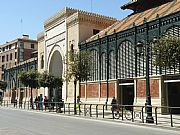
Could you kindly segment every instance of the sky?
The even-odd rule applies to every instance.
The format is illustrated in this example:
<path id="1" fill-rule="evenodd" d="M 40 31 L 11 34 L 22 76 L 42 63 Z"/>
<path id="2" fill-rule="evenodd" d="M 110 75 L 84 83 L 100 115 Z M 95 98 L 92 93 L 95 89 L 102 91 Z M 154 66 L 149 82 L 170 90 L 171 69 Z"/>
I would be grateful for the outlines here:
<path id="1" fill-rule="evenodd" d="M 24 34 L 25 34 L 29 35 L 31 39 L 37 39 L 37 34 L 43 31 L 43 27 L 44 21 L 65 7 L 69 7 L 86 11 L 96 13 L 107 16 L 110 16 L 120 20 L 121 19 L 125 17 L 133 11 L 129 10 L 121 10 L 120 7 L 130 1 L 131 0 L 1 0 L 0 5 L 0 45 L 4 44 L 6 41 L 10 41 L 20 37 Z"/>

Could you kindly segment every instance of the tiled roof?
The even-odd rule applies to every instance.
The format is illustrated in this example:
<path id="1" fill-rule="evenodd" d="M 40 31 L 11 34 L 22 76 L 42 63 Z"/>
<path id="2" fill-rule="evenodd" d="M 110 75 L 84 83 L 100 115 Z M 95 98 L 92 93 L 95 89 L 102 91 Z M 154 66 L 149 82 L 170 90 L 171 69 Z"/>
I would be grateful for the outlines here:
<path id="1" fill-rule="evenodd" d="M 143 24 L 144 18 L 148 19 L 147 20 L 147 21 L 151 21 L 156 19 L 157 15 L 159 15 L 159 17 L 162 17 L 167 15 L 173 13 L 180 11 L 180 0 L 175 0 L 171 2 L 169 2 L 158 7 L 153 8 L 145 11 L 143 12 L 138 13 L 130 15 L 121 20 L 116 22 L 116 23 L 105 29 L 99 33 L 86 40 L 86 42 L 89 42 L 103 37 L 107 34 L 108 35 L 110 35 L 114 33 L 114 31 L 119 32 L 123 30 L 125 30 L 132 27 L 134 23 L 137 26 Z"/>

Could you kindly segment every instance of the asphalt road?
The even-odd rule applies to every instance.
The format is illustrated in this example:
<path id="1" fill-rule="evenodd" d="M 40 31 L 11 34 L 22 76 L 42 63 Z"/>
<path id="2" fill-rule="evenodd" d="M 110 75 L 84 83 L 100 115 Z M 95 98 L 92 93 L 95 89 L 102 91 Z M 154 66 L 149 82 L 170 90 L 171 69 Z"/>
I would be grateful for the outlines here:
<path id="1" fill-rule="evenodd" d="M 24 111 L 12 109 L 4 108 L 0 108 L 0 135 L 180 135 L 179 131 L 172 131 L 164 129 L 160 129 L 148 127 L 142 127 L 134 125 L 129 125 L 120 123 L 103 121 L 97 120 L 86 119 L 82 118 L 66 116 L 52 114 L 46 113 L 36 112 Z"/>

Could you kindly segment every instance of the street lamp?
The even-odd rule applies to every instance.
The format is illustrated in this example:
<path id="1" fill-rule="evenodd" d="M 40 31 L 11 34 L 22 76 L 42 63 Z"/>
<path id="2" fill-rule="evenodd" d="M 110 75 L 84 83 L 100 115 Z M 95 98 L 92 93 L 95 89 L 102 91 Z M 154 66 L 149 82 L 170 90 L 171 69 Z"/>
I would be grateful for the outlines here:
<path id="1" fill-rule="evenodd" d="M 145 56 L 146 54 L 146 78 L 145 76 L 146 80 L 146 105 L 145 103 L 146 107 L 147 115 L 146 119 L 146 123 L 154 123 L 154 120 L 152 116 L 152 110 L 151 99 L 150 90 L 150 86 L 149 71 L 149 43 L 145 43 L 147 44 L 145 46 L 142 42 L 138 42 L 136 46 L 137 52 L 137 54 L 141 55 L 144 45 L 146 49 Z"/>

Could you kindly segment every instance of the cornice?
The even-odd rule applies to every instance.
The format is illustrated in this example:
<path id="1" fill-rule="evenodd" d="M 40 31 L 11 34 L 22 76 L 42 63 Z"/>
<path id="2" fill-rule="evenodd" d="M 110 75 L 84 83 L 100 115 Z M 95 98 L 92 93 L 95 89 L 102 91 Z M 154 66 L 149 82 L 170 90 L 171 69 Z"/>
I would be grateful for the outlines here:
<path id="1" fill-rule="evenodd" d="M 66 7 L 64 8 L 54 15 L 48 18 L 44 23 L 44 27 L 47 28 L 52 25 L 57 23 L 58 22 L 60 21 L 58 20 L 63 20 L 65 18 L 69 16 L 77 11 L 78 10 L 74 9 L 71 8 Z"/>
<path id="2" fill-rule="evenodd" d="M 69 27 L 72 24 L 83 22 L 87 22 L 96 24 L 100 24 L 106 26 L 107 26 L 111 25 L 117 21 L 117 19 L 110 17 L 105 16 L 96 14 L 95 13 L 91 13 L 79 10 L 78 11 L 67 18 L 66 22 Z"/>

